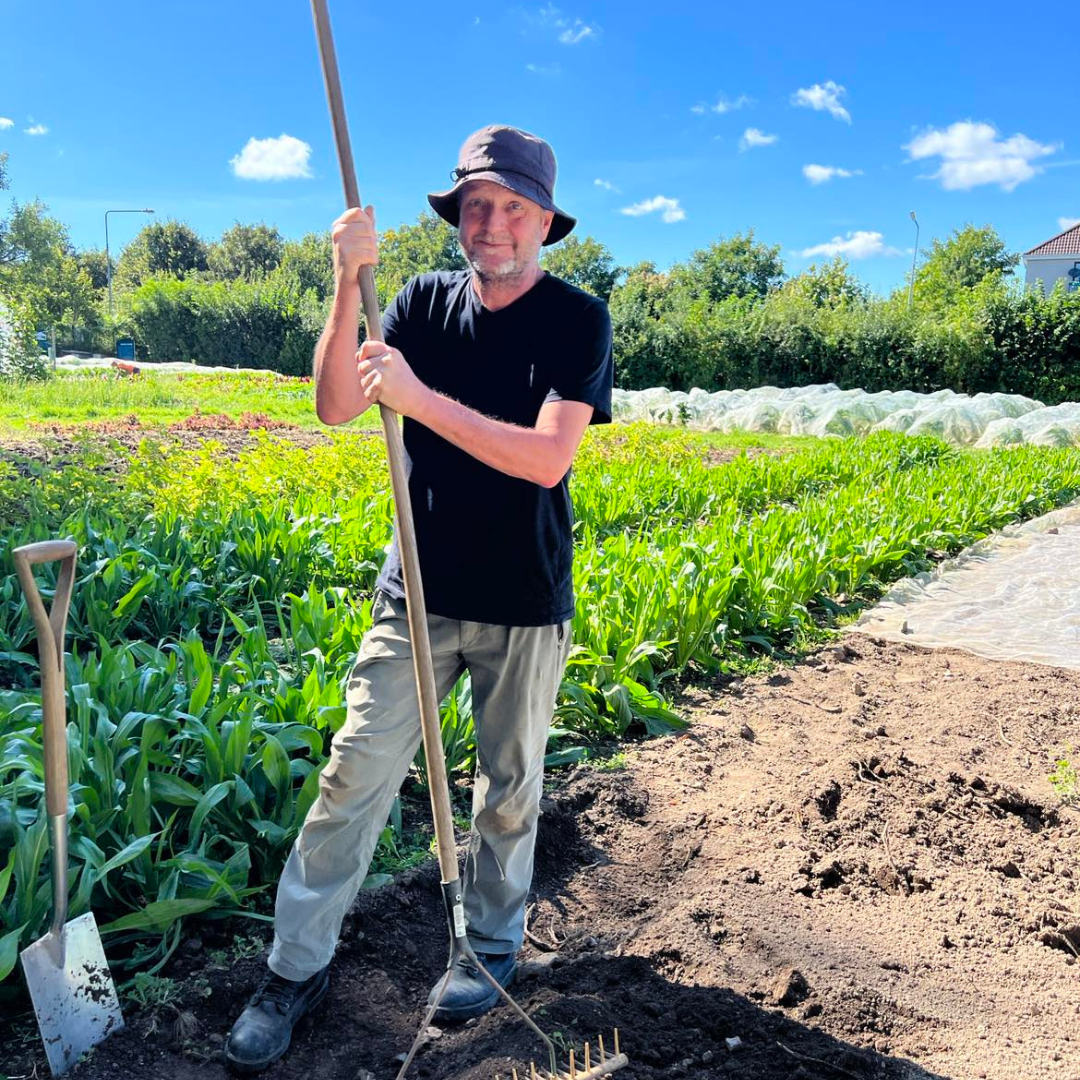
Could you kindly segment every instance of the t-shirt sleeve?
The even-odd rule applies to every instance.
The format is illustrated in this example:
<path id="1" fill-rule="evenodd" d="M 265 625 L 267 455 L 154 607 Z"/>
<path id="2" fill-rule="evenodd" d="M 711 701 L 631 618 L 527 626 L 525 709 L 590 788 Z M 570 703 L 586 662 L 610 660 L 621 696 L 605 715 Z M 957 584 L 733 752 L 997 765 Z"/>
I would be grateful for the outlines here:
<path id="1" fill-rule="evenodd" d="M 607 305 L 600 300 L 588 305 L 581 314 L 576 328 L 570 331 L 569 340 L 579 343 L 579 347 L 567 350 L 562 363 L 553 376 L 552 386 L 544 401 L 576 401 L 591 405 L 594 409 L 590 424 L 610 423 L 613 373 L 612 328 Z"/>
<path id="2" fill-rule="evenodd" d="M 396 294 L 381 315 L 383 339 L 386 344 L 401 351 L 408 360 L 409 351 L 406 331 L 409 307 L 416 285 L 417 278 L 413 278 Z"/>

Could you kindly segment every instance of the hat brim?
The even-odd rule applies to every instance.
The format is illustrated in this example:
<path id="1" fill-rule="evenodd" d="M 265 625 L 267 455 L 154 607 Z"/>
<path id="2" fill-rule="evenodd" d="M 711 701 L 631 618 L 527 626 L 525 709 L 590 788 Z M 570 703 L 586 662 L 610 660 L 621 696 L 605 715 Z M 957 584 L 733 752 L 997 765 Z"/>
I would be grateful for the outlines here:
<path id="1" fill-rule="evenodd" d="M 526 198 L 555 215 L 543 245 L 547 246 L 558 242 L 570 233 L 576 225 L 576 219 L 559 209 L 543 190 L 523 176 L 509 175 L 492 170 L 472 173 L 461 179 L 448 191 L 427 194 L 428 201 L 434 211 L 444 220 L 455 227 L 459 227 L 459 190 L 468 182 L 474 180 L 486 180 L 494 182 Z"/>

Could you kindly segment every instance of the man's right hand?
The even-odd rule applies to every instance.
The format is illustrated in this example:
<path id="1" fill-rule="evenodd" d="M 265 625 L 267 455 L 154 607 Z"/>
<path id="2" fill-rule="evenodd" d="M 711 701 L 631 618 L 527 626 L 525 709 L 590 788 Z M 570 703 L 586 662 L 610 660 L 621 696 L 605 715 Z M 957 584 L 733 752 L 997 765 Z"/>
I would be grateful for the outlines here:
<path id="1" fill-rule="evenodd" d="M 378 265 L 378 251 L 374 207 L 370 205 L 363 210 L 356 208 L 349 209 L 334 222 L 331 232 L 335 281 L 337 287 L 357 284 L 360 267 L 364 265 Z"/>

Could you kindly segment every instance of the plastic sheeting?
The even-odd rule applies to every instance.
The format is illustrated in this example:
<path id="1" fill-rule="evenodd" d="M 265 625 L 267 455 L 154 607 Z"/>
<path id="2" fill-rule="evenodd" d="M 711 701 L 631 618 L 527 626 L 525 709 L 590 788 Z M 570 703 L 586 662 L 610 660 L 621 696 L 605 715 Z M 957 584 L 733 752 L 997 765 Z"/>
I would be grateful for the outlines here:
<path id="1" fill-rule="evenodd" d="M 984 447 L 1027 443 L 1058 446 L 1080 445 L 1080 404 L 1068 403 L 1049 408 L 1035 400 L 1016 395 L 993 393 L 970 396 L 945 389 L 928 395 L 907 391 L 868 393 L 859 389 L 841 390 L 834 383 L 795 388 L 766 387 L 710 393 L 697 388 L 687 392 L 655 388 L 638 391 L 613 391 L 614 418 L 625 421 L 640 420 L 719 432 L 747 431 L 797 435 L 849 437 L 884 429 L 913 435 L 930 434 L 956 445 Z"/>
<path id="2" fill-rule="evenodd" d="M 876 605 L 847 630 L 933 648 L 952 646 L 991 659 L 1032 662 L 1080 670 L 1080 503 L 1076 503 L 1020 526 L 1013 526 L 979 543 L 935 570 L 900 582 Z"/>

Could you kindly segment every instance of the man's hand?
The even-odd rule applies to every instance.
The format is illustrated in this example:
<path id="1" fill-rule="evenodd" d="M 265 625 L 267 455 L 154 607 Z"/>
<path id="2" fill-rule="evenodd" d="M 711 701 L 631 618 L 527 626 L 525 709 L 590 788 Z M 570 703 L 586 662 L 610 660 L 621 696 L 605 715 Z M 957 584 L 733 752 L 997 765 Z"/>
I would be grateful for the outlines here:
<path id="1" fill-rule="evenodd" d="M 358 372 L 364 396 L 369 404 L 382 403 L 402 415 L 416 418 L 432 395 L 432 391 L 415 376 L 401 352 L 381 342 L 368 340 L 364 342 L 356 355 Z"/>
<path id="2" fill-rule="evenodd" d="M 379 262 L 374 207 L 369 205 L 365 210 L 351 208 L 334 221 L 331 230 L 335 282 L 337 287 L 357 285 L 360 267 L 364 265 L 374 266 Z"/>

